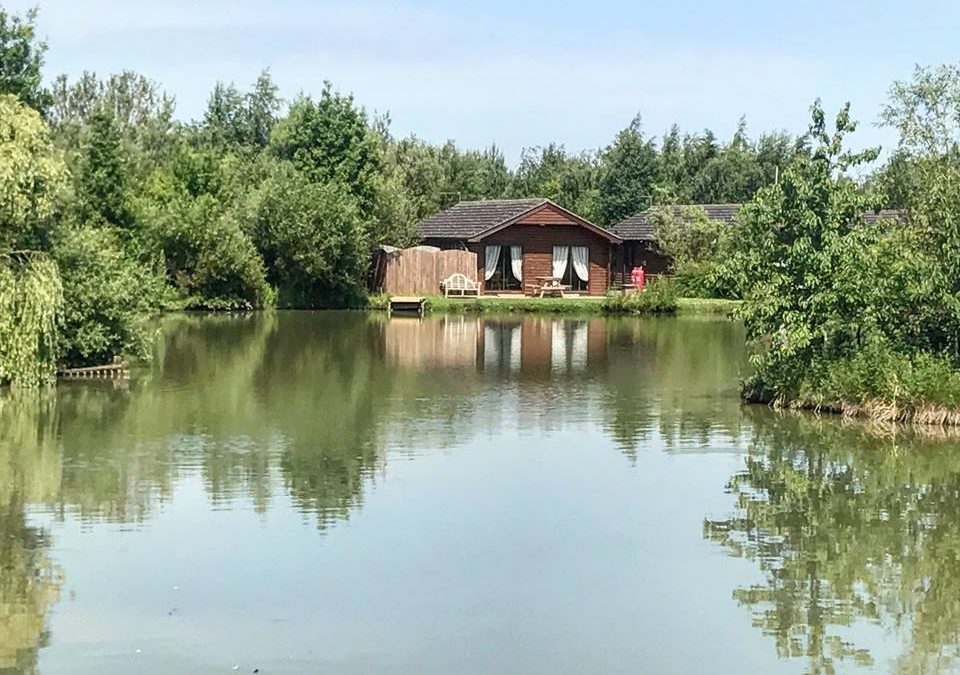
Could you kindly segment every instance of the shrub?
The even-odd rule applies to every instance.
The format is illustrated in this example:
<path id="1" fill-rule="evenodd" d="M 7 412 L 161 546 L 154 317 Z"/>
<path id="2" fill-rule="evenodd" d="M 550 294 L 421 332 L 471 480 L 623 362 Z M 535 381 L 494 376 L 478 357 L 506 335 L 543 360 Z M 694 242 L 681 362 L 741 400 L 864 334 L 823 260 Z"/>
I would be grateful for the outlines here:
<path id="1" fill-rule="evenodd" d="M 312 182 L 289 164 L 280 166 L 253 197 L 250 211 L 245 217 L 245 227 L 263 257 L 270 275 L 269 279 L 278 289 L 278 301 L 282 306 L 305 307 L 356 306 L 364 295 L 363 284 L 369 263 L 370 249 L 366 228 L 351 197 L 339 185 Z"/>
<path id="2" fill-rule="evenodd" d="M 670 278 L 660 278 L 649 281 L 642 291 L 612 292 L 603 300 L 602 308 L 605 313 L 616 314 L 653 314 L 672 313 L 676 312 L 678 303 L 678 293 L 676 283 Z"/>
<path id="3" fill-rule="evenodd" d="M 59 339 L 60 358 L 66 366 L 98 365 L 109 362 L 117 355 L 145 356 L 147 343 L 145 321 L 152 308 L 156 307 L 163 292 L 163 285 L 159 275 L 124 253 L 111 228 L 82 226 L 63 229 L 55 243 L 54 255 L 59 265 L 63 287 L 64 310 Z"/>
<path id="4" fill-rule="evenodd" d="M 140 202 L 140 216 L 147 225 L 150 241 L 148 248 L 163 258 L 167 277 L 182 297 L 182 306 L 189 309 L 229 310 L 261 308 L 273 304 L 275 294 L 267 281 L 263 261 L 249 237 L 241 228 L 234 214 L 226 211 L 218 198 L 208 193 L 194 197 L 178 187 L 164 184 L 165 176 L 157 176 L 150 188 L 151 195 Z"/>

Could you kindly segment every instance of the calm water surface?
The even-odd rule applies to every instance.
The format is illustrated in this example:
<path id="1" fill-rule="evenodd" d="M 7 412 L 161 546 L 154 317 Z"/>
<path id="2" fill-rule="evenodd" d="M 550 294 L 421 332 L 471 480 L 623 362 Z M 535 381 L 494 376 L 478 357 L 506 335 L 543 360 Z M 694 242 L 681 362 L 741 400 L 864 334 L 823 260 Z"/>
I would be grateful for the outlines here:
<path id="1" fill-rule="evenodd" d="M 72 384 L 41 400 L 5 400 L 0 411 L 0 674 L 189 673 L 477 674 L 951 672 L 960 638 L 960 443 L 913 435 L 877 439 L 859 427 L 740 406 L 735 387 L 745 365 L 742 328 L 724 319 L 575 320 L 442 317 L 421 321 L 353 313 L 279 313 L 240 317 L 178 317 L 165 322 L 154 363 L 125 383 Z"/>

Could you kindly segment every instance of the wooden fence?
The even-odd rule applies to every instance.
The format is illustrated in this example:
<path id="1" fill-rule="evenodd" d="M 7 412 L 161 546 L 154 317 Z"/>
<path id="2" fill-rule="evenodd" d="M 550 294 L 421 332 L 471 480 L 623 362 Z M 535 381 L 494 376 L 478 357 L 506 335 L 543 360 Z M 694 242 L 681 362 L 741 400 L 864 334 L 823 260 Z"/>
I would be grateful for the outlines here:
<path id="1" fill-rule="evenodd" d="M 394 295 L 413 295 L 436 294 L 441 292 L 440 284 L 443 280 L 456 273 L 461 273 L 473 280 L 477 279 L 478 268 L 476 253 L 463 250 L 442 250 L 436 247 L 419 246 L 405 249 L 380 249 L 374 267 L 375 271 L 372 283 L 372 290 Z"/>

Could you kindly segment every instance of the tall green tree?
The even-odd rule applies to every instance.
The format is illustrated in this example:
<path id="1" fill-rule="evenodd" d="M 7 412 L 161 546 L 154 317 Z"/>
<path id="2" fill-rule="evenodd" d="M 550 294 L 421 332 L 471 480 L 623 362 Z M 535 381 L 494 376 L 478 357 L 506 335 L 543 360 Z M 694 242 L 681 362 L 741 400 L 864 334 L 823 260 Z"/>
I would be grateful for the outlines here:
<path id="1" fill-rule="evenodd" d="M 0 253 L 13 248 L 41 248 L 48 237 L 52 218 L 58 207 L 60 196 L 67 183 L 68 177 L 62 153 L 52 144 L 48 130 L 39 114 L 11 95 L 0 95 Z"/>
<path id="2" fill-rule="evenodd" d="M 206 143 L 222 149 L 246 149 L 258 152 L 267 146 L 283 105 L 278 88 L 271 78 L 269 70 L 264 69 L 249 92 L 244 95 L 232 84 L 217 83 L 208 100 L 208 104 L 199 128 L 201 139 Z"/>
<path id="3" fill-rule="evenodd" d="M 598 216 L 602 225 L 612 225 L 650 205 L 659 173 L 657 152 L 653 140 L 644 137 L 641 126 L 641 119 L 639 115 L 632 120 L 630 125 L 619 133 L 611 145 L 603 151 L 601 159 L 602 164 L 598 194 Z"/>
<path id="4" fill-rule="evenodd" d="M 131 177 L 119 129 L 112 111 L 102 107 L 93 112 L 83 144 L 76 185 L 81 220 L 92 223 L 108 224 L 125 229 L 131 228 L 135 222 L 130 206 L 129 183 Z"/>
<path id="5" fill-rule="evenodd" d="M 744 276 L 744 287 L 748 289 L 742 312 L 749 338 L 767 346 L 755 356 L 756 373 L 748 386 L 753 388 L 752 397 L 768 400 L 793 395 L 816 361 L 830 360 L 849 356 L 862 346 L 863 335 L 873 333 L 873 318 L 868 310 L 872 281 L 862 277 L 863 257 L 877 232 L 863 225 L 863 214 L 871 205 L 868 197 L 842 173 L 877 157 L 877 149 L 852 154 L 844 146 L 845 137 L 857 128 L 846 106 L 838 113 L 832 133 L 828 128 L 825 114 L 818 101 L 813 107 L 810 134 L 817 144 L 811 158 L 797 157 L 786 170 L 780 183 L 760 189 L 753 201 L 743 207 L 735 234 L 739 253 L 734 263 Z"/>
<path id="6" fill-rule="evenodd" d="M 47 44 L 36 36 L 36 9 L 30 9 L 22 16 L 8 12 L 0 6 L 0 94 L 11 94 L 17 97 L 25 104 L 41 112 L 45 112 L 51 101 L 50 93 L 42 86 L 42 70 Z"/>
<path id="7" fill-rule="evenodd" d="M 570 156 L 562 145 L 550 144 L 543 147 L 527 148 L 522 152 L 520 163 L 514 174 L 511 190 L 514 195 L 520 197 L 547 197 L 589 219 L 595 219 L 598 196 L 598 162 L 592 153 Z"/>
<path id="8" fill-rule="evenodd" d="M 355 104 L 353 97 L 336 93 L 328 81 L 318 100 L 303 96 L 292 104 L 287 118 L 279 122 L 274 130 L 270 145 L 271 151 L 277 158 L 288 161 L 313 182 L 336 184 L 355 200 L 360 216 L 369 220 L 375 212 L 380 194 L 383 159 L 378 138 L 368 124 L 366 113 Z"/>
<path id="9" fill-rule="evenodd" d="M 58 76 L 51 87 L 52 103 L 48 115 L 58 145 L 68 151 L 76 152 L 82 145 L 94 116 L 105 111 L 109 112 L 124 141 L 125 150 L 135 164 L 130 170 L 135 170 L 140 180 L 159 163 L 167 159 L 177 143 L 179 125 L 174 119 L 175 99 L 149 78 L 129 70 L 125 70 L 102 79 L 93 72 L 86 71 L 72 83 L 65 74 Z"/>

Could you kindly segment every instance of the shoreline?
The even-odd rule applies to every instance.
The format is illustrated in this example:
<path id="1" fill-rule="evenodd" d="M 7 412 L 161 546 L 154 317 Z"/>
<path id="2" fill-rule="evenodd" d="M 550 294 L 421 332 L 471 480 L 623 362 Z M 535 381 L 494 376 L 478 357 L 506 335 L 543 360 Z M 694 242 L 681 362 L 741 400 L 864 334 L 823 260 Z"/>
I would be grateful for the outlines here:
<path id="1" fill-rule="evenodd" d="M 609 312 L 604 309 L 605 296 L 586 296 L 566 298 L 535 298 L 524 296 L 511 297 L 499 296 L 481 296 L 477 298 L 448 298 L 437 295 L 430 295 L 426 297 L 425 309 L 426 313 L 489 313 L 586 314 L 613 316 L 636 315 L 703 314 L 730 315 L 742 302 L 737 300 L 694 298 L 678 298 L 675 312 L 651 312 L 647 313 Z M 364 309 L 374 311 L 387 311 L 390 296 L 384 295 L 369 296 Z"/>
<path id="2" fill-rule="evenodd" d="M 787 399 L 783 396 L 769 397 L 756 392 L 741 392 L 741 399 L 745 404 L 766 406 L 776 410 L 786 410 L 812 413 L 818 415 L 825 413 L 842 419 L 862 421 L 894 426 L 900 424 L 936 428 L 960 428 L 960 409 L 937 403 L 905 403 L 877 398 L 867 398 L 860 402 L 816 400 L 808 398 Z"/>

